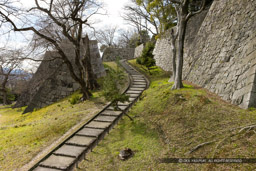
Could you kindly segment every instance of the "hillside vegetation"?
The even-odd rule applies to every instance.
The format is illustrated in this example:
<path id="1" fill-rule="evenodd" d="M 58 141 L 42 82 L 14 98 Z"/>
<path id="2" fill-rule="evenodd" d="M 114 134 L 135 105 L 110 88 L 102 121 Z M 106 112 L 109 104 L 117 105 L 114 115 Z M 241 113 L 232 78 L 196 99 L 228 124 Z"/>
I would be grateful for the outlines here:
<path id="1" fill-rule="evenodd" d="M 145 91 L 139 100 L 129 113 L 134 119 L 133 123 L 126 116 L 93 151 L 87 155 L 87 159 L 80 164 L 78 170 L 164 170 L 217 170 L 256 170 L 255 164 L 188 164 L 168 163 L 168 159 L 175 158 L 256 158 L 256 131 L 255 127 L 250 129 L 245 126 L 256 124 L 256 110 L 252 108 L 247 110 L 242 109 L 223 101 L 217 96 L 204 89 L 185 83 L 185 88 L 178 90 L 171 90 L 172 84 L 168 82 L 169 76 L 158 68 L 154 67 L 150 71 L 152 75 L 147 75 L 151 81 L 149 89 Z M 127 147 L 134 151 L 134 156 L 126 161 L 121 161 L 118 157 L 119 151 Z M 142 69 L 142 66 L 136 64 L 134 59 L 131 63 L 143 72 L 147 74 L 146 70 Z"/>
<path id="2" fill-rule="evenodd" d="M 56 141 L 75 125 L 81 125 L 90 119 L 99 111 L 103 108 L 105 101 L 102 97 L 102 91 L 98 90 L 98 91 L 93 92 L 93 97 L 89 100 L 80 103 L 81 94 L 77 92 L 70 96 L 49 106 L 43 108 L 26 114 L 22 114 L 24 108 L 20 108 L 12 109 L 11 106 L 0 106 L 0 171 L 9 171 L 19 169 L 31 160 L 39 153 Z M 116 69 L 116 64 L 113 62 L 109 62 L 105 64 L 108 67 Z M 70 134 L 74 131 L 73 129 Z"/>

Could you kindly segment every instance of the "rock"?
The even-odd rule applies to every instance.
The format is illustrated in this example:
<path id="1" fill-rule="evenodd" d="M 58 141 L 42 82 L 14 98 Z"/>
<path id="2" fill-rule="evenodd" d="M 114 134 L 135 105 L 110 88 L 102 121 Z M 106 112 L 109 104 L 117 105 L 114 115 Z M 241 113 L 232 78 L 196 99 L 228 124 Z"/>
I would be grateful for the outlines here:
<path id="1" fill-rule="evenodd" d="M 125 149 L 120 151 L 119 156 L 120 160 L 126 160 L 133 156 L 133 151 L 129 148 L 125 148 Z"/>

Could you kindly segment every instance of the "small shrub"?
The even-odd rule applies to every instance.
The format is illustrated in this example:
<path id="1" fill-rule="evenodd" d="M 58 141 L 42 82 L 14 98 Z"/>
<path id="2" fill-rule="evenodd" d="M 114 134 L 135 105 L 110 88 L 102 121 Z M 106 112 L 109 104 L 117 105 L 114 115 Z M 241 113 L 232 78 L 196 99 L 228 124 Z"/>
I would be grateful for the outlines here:
<path id="1" fill-rule="evenodd" d="M 128 101 L 129 97 L 123 94 L 121 94 L 120 89 L 125 83 L 125 75 L 123 71 L 122 71 L 118 66 L 116 70 L 115 70 L 111 68 L 107 68 L 109 69 L 106 76 L 102 82 L 102 87 L 103 91 L 102 95 L 104 96 L 107 101 L 112 101 L 113 103 L 113 107 L 116 109 L 114 110 L 118 110 L 117 102 L 123 102 Z M 118 60 L 117 63 L 119 64 Z"/>
<path id="2" fill-rule="evenodd" d="M 77 95 L 76 93 L 72 95 L 71 98 L 72 99 L 69 99 L 70 104 L 75 105 L 73 104 L 77 104 L 80 100 L 80 97 L 78 93 Z"/>

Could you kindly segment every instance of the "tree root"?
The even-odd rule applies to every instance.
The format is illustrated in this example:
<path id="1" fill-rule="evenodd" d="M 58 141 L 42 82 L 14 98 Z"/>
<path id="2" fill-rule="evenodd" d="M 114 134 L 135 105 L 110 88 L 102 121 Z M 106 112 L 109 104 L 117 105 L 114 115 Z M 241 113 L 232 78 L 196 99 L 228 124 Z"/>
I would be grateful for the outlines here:
<path id="1" fill-rule="evenodd" d="M 256 135 L 256 131 L 251 129 L 253 129 L 256 128 L 256 124 L 254 123 L 255 124 L 246 125 L 248 126 L 243 126 L 235 128 L 233 128 L 227 131 L 233 131 L 238 129 L 240 130 L 236 133 L 232 133 L 228 136 L 227 136 L 219 141 L 218 140 L 217 146 L 216 144 L 212 157 L 213 159 L 216 153 L 216 151 L 221 145 L 222 144 L 228 139 L 236 135 L 241 133 L 241 132 L 245 131 L 247 132 L 252 130 Z M 212 143 L 217 142 L 217 140 L 212 140 L 214 141 L 210 141 L 202 143 L 192 148 L 188 153 L 190 154 L 204 146 L 208 145 Z"/>
<path id="2" fill-rule="evenodd" d="M 193 152 L 198 150 L 198 149 L 202 147 L 210 144 L 216 142 L 216 140 L 212 140 L 214 141 L 205 142 L 198 145 L 192 148 L 189 152 L 189 154 L 193 153 Z"/>
<path id="3" fill-rule="evenodd" d="M 216 146 L 213 153 L 212 158 L 214 158 L 216 153 L 216 150 L 220 147 L 223 142 L 232 137 L 238 134 L 239 134 L 245 130 L 246 130 L 247 133 L 249 131 L 256 127 L 256 124 L 250 124 L 252 125 L 238 127 L 236 128 L 231 129 L 230 131 L 237 130 L 235 129 L 240 129 L 237 133 L 233 133 L 226 137 L 220 141 L 219 142 Z M 254 130 L 253 131 L 256 135 L 256 132 Z"/>
<path id="4" fill-rule="evenodd" d="M 256 123 L 252 123 L 252 124 L 238 127 L 227 130 L 229 131 L 233 131 L 237 129 L 240 129 L 250 127 L 252 127 L 250 126 L 255 127 L 256 125 Z"/>
<path id="5" fill-rule="evenodd" d="M 256 125 L 251 125 L 243 127 L 239 130 L 238 134 L 239 133 L 240 133 L 245 130 L 249 131 L 254 128 L 256 127 Z"/>

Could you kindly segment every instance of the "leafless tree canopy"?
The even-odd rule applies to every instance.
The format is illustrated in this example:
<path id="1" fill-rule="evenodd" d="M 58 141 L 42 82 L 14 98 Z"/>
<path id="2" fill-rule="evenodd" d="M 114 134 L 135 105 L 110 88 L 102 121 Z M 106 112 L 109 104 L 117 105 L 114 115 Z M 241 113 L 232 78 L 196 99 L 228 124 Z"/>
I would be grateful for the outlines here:
<path id="1" fill-rule="evenodd" d="M 90 25 L 90 17 L 98 13 L 100 8 L 102 7 L 100 3 L 94 0 L 34 0 L 35 6 L 29 9 L 16 8 L 17 3 L 6 0 L 5 4 L 1 5 L 0 14 L 2 23 L 8 24 L 11 26 L 12 30 L 21 32 L 30 31 L 34 33 L 34 39 L 35 47 L 51 47 L 57 51 L 60 57 L 67 66 L 73 79 L 80 84 L 85 99 L 88 99 L 91 95 L 88 89 L 92 89 L 97 87 L 97 85 L 94 77 L 86 78 L 87 75 L 92 76 L 92 73 L 88 74 L 88 72 L 92 72 L 91 67 L 83 67 L 86 62 L 86 66 L 90 65 L 90 58 L 88 50 L 83 46 L 84 40 L 83 38 L 86 30 Z M 68 41 L 74 47 L 75 53 L 75 64 L 74 66 L 61 47 L 62 40 Z M 78 69 L 78 73 L 75 72 L 74 68 Z M 83 54 L 84 50 L 87 54 Z"/>
<path id="2" fill-rule="evenodd" d="M 109 25 L 111 26 L 105 26 L 104 29 L 100 29 L 95 32 L 95 36 L 98 42 L 105 46 L 110 47 L 115 46 L 115 39 L 117 32 L 118 29 L 117 26 L 113 26 Z"/>
<path id="3" fill-rule="evenodd" d="M 131 0 L 132 3 L 124 7 L 124 13 L 122 16 L 123 19 L 127 21 L 127 23 L 136 28 L 138 33 L 142 31 L 142 30 L 146 30 L 152 34 L 154 35 L 159 34 L 159 28 L 158 30 L 159 22 L 157 19 L 158 18 L 152 18 L 151 15 L 150 11 L 147 8 L 148 3 L 145 1 L 144 0 L 140 6 L 137 5 L 136 0 Z"/>

